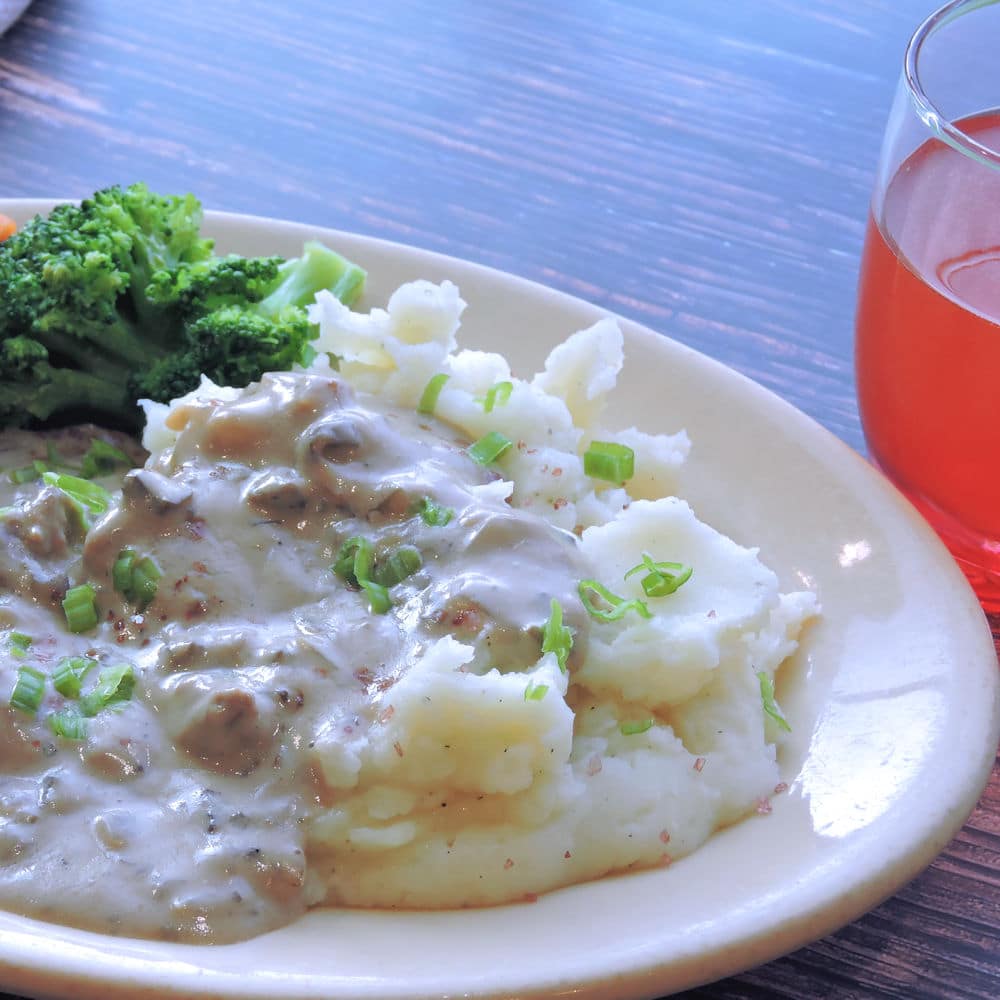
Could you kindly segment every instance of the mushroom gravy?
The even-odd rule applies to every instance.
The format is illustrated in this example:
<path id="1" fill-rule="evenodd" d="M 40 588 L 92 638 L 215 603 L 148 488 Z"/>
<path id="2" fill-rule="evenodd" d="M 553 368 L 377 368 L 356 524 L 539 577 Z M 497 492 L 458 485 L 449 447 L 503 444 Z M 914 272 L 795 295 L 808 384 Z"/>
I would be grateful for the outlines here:
<path id="1" fill-rule="evenodd" d="M 195 401 L 170 413 L 177 443 L 124 476 L 108 510 L 81 531 L 78 509 L 60 488 L 38 481 L 0 486 L 0 642 L 18 633 L 31 638 L 23 656 L 0 656 L 0 906 L 31 916 L 118 935 L 209 942 L 234 942 L 285 924 L 327 896 L 326 880 L 308 851 L 309 825 L 338 802 L 315 759 L 315 746 L 379 727 L 391 710 L 390 691 L 434 642 L 449 634 L 476 651 L 466 671 L 525 671 L 540 659 L 542 630 L 555 598 L 575 636 L 571 666 L 585 655 L 589 622 L 576 590 L 586 573 L 575 537 L 507 504 L 502 483 L 467 455 L 466 442 L 438 422 L 364 396 L 326 374 L 270 374 L 230 402 Z M 49 719 L 71 701 L 54 690 L 50 676 L 63 657 L 96 660 L 82 687 L 92 688 L 101 669 L 127 663 L 136 677 L 132 694 L 87 718 L 85 739 L 55 736 Z M 136 444 L 93 428 L 49 433 L 9 432 L 1 438 L 5 471 L 44 457 L 49 440 L 71 465 L 96 433 L 142 462 Z M 115 565 L 124 550 L 151 557 L 161 572 L 154 599 L 143 608 L 115 588 Z M 402 550 L 416 553 L 386 586 L 391 606 L 382 614 L 350 564 L 362 538 L 378 567 Z M 99 625 L 78 635 L 69 631 L 61 603 L 68 588 L 87 582 L 95 589 Z M 35 715 L 8 705 L 7 697 L 24 665 L 46 675 L 45 695 Z"/>

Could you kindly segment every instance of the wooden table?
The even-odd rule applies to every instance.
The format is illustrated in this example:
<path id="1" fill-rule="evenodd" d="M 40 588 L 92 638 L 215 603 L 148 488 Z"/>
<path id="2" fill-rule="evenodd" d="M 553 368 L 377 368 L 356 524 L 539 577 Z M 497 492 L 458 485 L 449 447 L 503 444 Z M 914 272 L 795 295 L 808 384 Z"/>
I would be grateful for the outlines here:
<path id="1" fill-rule="evenodd" d="M 38 0 L 0 43 L 0 192 L 9 196 L 80 196 L 109 183 L 145 180 L 156 189 L 195 191 L 208 207 L 285 217 L 381 236 L 465 257 L 553 285 L 645 323 L 748 374 L 797 405 L 855 448 L 863 451 L 852 374 L 852 325 L 858 257 L 880 138 L 906 38 L 934 0 L 741 0 L 720 4 L 671 0 L 492 0 L 371 0 L 351 5 L 315 0 L 179 0 L 151 4 L 120 0 Z M 939 860 L 898 895 L 836 934 L 757 970 L 684 994 L 691 998 L 995 998 L 1000 995 L 1000 767 L 975 813 Z"/>

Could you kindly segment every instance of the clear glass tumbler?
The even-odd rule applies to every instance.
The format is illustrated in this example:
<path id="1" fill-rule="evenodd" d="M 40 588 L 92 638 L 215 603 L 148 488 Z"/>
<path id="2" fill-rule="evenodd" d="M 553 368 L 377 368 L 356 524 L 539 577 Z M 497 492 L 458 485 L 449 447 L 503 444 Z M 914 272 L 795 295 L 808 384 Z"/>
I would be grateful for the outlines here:
<path id="1" fill-rule="evenodd" d="M 1000 611 L 1000 60 L 1000 7 L 997 0 L 953 0 L 928 18 L 915 32 L 906 51 L 902 75 L 886 129 L 860 270 L 855 359 L 860 413 L 871 457 L 933 525 L 963 567 L 987 611 Z"/>

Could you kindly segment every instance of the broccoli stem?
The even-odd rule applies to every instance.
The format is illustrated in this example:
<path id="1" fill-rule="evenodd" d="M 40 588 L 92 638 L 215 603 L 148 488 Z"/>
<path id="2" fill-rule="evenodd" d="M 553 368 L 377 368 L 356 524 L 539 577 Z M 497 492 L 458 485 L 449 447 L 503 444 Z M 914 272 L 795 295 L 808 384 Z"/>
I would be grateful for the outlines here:
<path id="1" fill-rule="evenodd" d="M 139 412 L 136 403 L 119 374 L 116 378 L 106 379 L 85 372 L 46 366 L 46 379 L 31 385 L 15 385 L 0 383 L 0 395 L 4 400 L 4 405 L 12 410 L 19 408 L 39 421 L 49 421 L 57 414 L 97 413 L 106 415 L 113 424 L 133 428 L 139 424 Z"/>
<path id="2" fill-rule="evenodd" d="M 302 257 L 285 261 L 279 269 L 279 284 L 256 306 L 263 315 L 274 316 L 286 307 L 293 306 L 303 308 L 313 302 L 318 291 L 327 289 L 348 307 L 360 296 L 365 280 L 365 272 L 339 254 L 317 241 L 309 241 L 304 244 Z"/>
<path id="3" fill-rule="evenodd" d="M 148 366 L 155 359 L 151 355 L 150 344 L 125 328 L 106 327 L 102 329 L 100 340 L 85 339 L 52 330 L 33 331 L 34 338 L 45 346 L 52 357 L 57 357 L 77 367 L 82 371 L 110 381 L 118 381 L 131 370 Z"/>

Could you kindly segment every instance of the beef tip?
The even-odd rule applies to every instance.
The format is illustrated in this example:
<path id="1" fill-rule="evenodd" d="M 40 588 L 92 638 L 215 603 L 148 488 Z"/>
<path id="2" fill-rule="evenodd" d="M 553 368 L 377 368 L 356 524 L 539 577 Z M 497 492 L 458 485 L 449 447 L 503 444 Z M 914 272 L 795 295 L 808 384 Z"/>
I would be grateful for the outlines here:
<path id="1" fill-rule="evenodd" d="M 82 541 L 85 529 L 80 515 L 70 499 L 58 489 L 46 486 L 31 501 L 13 508 L 0 519 L 0 587 L 7 591 L 24 595 L 29 594 L 41 601 L 47 601 L 52 592 L 64 590 L 67 584 L 66 565 L 72 547 Z"/>
<path id="2" fill-rule="evenodd" d="M 204 674 L 176 675 L 165 682 L 166 698 L 160 706 L 167 730 L 179 749 L 202 762 L 204 766 L 223 774 L 246 775 L 255 770 L 267 756 L 274 742 L 277 726 L 273 701 L 260 697 L 232 671 L 219 670 Z"/>

